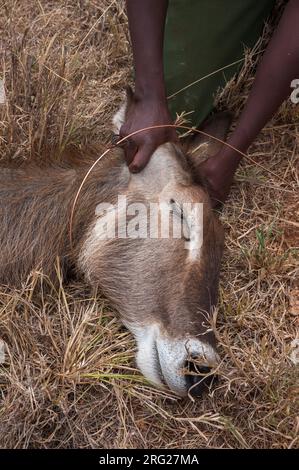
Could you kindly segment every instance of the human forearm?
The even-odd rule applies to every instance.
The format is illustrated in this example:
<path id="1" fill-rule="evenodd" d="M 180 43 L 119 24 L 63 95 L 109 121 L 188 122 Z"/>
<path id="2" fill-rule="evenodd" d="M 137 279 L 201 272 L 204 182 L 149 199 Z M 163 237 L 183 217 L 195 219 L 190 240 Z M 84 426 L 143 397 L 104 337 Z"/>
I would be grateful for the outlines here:
<path id="1" fill-rule="evenodd" d="M 224 201 L 228 195 L 234 174 L 242 158 L 240 153 L 231 149 L 233 147 L 244 153 L 255 139 L 261 130 L 272 117 L 282 103 L 291 93 L 291 82 L 299 76 L 299 0 L 290 0 L 285 9 L 277 29 L 270 41 L 264 55 L 259 64 L 253 86 L 235 129 L 227 142 L 230 146 L 224 145 L 220 152 L 206 161 L 201 166 L 202 177 L 206 179 L 210 188 L 210 192 L 214 200 Z"/>
<path id="2" fill-rule="evenodd" d="M 133 52 L 135 71 L 135 94 L 136 98 L 153 98 L 165 100 L 165 90 L 163 68 L 163 47 L 165 22 L 168 4 L 168 0 L 126 0 L 128 19 Z"/>
<path id="3" fill-rule="evenodd" d="M 290 95 L 291 91 L 290 87 L 292 80 L 299 77 L 299 0 L 290 0 L 286 7 L 277 29 L 273 36 L 261 61 L 258 68 L 252 90 L 240 118 L 235 131 L 230 138 L 229 143 L 244 152 L 256 137 L 260 131 L 271 118 L 285 99 Z M 232 153 L 228 148 L 226 154 Z"/>

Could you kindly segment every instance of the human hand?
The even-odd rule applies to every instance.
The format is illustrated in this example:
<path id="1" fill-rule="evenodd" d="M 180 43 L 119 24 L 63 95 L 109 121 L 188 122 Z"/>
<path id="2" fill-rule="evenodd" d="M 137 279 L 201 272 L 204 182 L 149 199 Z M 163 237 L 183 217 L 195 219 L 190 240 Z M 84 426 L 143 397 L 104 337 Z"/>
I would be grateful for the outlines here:
<path id="1" fill-rule="evenodd" d="M 213 207 L 219 207 L 225 202 L 229 194 L 237 166 L 239 161 L 238 157 L 233 151 L 225 153 L 221 149 L 219 152 L 201 163 L 198 168 L 198 172 L 207 189 L 210 196 Z"/>
<path id="2" fill-rule="evenodd" d="M 172 124 L 172 120 L 168 109 L 166 100 L 154 98 L 137 98 L 134 95 L 128 108 L 126 119 L 120 130 L 120 137 L 122 138 L 140 129 L 152 126 L 164 124 Z M 127 143 L 124 147 L 126 161 L 131 172 L 136 173 L 140 171 L 146 166 L 155 150 L 164 143 L 177 140 L 177 135 L 174 128 L 164 127 L 141 132 L 129 138 Z"/>

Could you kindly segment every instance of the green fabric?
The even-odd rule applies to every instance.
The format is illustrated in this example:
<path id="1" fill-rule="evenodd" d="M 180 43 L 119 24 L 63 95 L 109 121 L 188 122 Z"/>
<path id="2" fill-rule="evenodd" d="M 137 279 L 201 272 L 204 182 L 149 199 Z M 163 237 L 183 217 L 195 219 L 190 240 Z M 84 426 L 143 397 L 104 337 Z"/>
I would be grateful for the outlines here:
<path id="1" fill-rule="evenodd" d="M 167 14 L 164 48 L 164 57 L 165 77 L 168 97 L 186 85 L 212 72 L 236 61 L 244 56 L 244 47 L 253 47 L 261 33 L 265 22 L 275 4 L 275 0 L 170 0 Z M 214 97 L 219 87 L 223 87 L 227 81 L 235 74 L 240 67 L 241 63 L 218 73 L 189 88 L 169 100 L 169 106 L 173 116 L 183 111 L 194 111 L 190 116 L 193 125 L 199 125 L 206 117 L 213 108 Z"/>

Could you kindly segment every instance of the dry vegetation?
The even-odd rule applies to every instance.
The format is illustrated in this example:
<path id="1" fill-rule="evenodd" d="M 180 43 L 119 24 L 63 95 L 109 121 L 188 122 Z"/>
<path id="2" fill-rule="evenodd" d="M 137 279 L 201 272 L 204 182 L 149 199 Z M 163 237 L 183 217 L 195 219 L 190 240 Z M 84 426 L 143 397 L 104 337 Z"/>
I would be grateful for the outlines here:
<path id="1" fill-rule="evenodd" d="M 48 282 L 39 272 L 34 272 L 21 291 L 15 291 L 3 286 L 0 291 L 0 338 L 6 344 L 6 359 L 0 368 L 0 447 L 122 447 L 166 447 L 296 448 L 299 442 L 299 394 L 298 367 L 291 360 L 292 341 L 299 337 L 299 290 L 295 285 L 298 223 L 296 158 L 299 152 L 298 107 L 288 102 L 262 133 L 248 154 L 264 166 L 266 171 L 246 160 L 238 173 L 235 185 L 222 217 L 227 232 L 217 327 L 222 359 L 220 383 L 212 392 L 199 401 L 182 400 L 151 387 L 134 367 L 134 342 L 101 297 L 94 298 L 82 283 L 63 286 L 47 294 L 45 288 Z M 46 157 L 46 147 L 58 142 L 62 149 L 68 143 L 83 144 L 87 141 L 109 141 L 111 115 L 118 105 L 123 87 L 131 78 L 131 62 L 126 20 L 122 2 L 109 0 L 34 0 L 18 1 L 8 0 L 1 3 L 0 78 L 5 78 L 7 103 L 0 106 L 0 158 L 3 162 Z M 249 55 L 243 71 L 238 79 L 230 82 L 219 99 L 219 105 L 230 109 L 237 115 L 245 100 L 252 81 L 252 60 Z"/>

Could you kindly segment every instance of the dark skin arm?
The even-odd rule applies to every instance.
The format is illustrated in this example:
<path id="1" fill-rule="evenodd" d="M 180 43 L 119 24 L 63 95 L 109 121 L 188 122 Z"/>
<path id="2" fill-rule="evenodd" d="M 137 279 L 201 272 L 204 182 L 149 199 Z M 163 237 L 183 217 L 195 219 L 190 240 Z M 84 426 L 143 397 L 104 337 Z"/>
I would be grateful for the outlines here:
<path id="1" fill-rule="evenodd" d="M 119 133 L 123 137 L 139 129 L 159 124 L 171 124 L 172 120 L 168 109 L 165 88 L 163 68 L 163 50 L 164 30 L 168 0 L 126 0 L 135 69 L 135 90 L 133 103 L 130 107 L 126 121 Z M 164 128 L 140 133 L 131 138 L 133 145 L 126 146 L 125 150 L 126 158 L 130 171 L 137 172 L 144 168 L 152 154 L 159 145 L 169 141 L 176 140 L 176 132 L 172 129 Z"/>
<path id="2" fill-rule="evenodd" d="M 261 130 L 272 117 L 284 100 L 290 96 L 292 90 L 290 86 L 293 79 L 299 78 L 299 0 L 290 0 L 285 9 L 279 24 L 259 64 L 251 92 L 235 129 L 227 142 L 244 153 L 255 139 Z M 214 199 L 223 202 L 228 195 L 235 171 L 242 159 L 241 155 L 224 146 L 220 152 L 206 161 L 201 166 L 202 174 L 209 184 Z"/>

